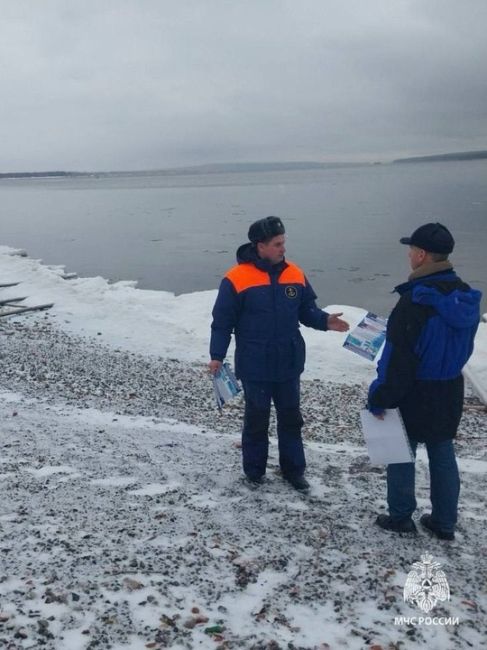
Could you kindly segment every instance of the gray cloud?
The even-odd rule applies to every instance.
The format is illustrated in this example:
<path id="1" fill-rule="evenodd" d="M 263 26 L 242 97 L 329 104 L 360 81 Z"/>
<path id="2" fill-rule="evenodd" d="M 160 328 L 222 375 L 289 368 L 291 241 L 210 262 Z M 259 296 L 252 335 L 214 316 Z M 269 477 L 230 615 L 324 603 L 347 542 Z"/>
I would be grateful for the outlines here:
<path id="1" fill-rule="evenodd" d="M 54 169 L 136 169 L 227 161 L 388 159 L 404 155 L 487 147 L 487 85 L 485 77 L 487 10 L 486 0 L 469 0 L 468 4 L 450 0 L 303 0 L 247 0 L 243 2 L 223 0 L 88 0 L 77 4 L 60 0 L 0 2 L 0 80 L 2 99 L 0 106 L 0 170 Z"/>

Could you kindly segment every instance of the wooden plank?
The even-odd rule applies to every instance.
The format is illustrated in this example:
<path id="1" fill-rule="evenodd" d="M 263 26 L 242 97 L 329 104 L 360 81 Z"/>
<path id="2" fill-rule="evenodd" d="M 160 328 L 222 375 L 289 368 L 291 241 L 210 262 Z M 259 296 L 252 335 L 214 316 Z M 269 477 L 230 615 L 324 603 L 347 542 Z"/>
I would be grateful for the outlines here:
<path id="1" fill-rule="evenodd" d="M 13 304 L 24 300 L 28 297 L 15 297 L 17 298 L 5 299 L 0 300 L 0 306 L 5 305 Z"/>
<path id="2" fill-rule="evenodd" d="M 3 317 L 10 316 L 27 312 L 32 311 L 36 311 L 45 310 L 51 308 L 55 303 L 49 303 L 47 304 L 37 305 L 29 307 L 21 307 L 11 310 L 7 312 L 0 313 L 0 318 Z"/>

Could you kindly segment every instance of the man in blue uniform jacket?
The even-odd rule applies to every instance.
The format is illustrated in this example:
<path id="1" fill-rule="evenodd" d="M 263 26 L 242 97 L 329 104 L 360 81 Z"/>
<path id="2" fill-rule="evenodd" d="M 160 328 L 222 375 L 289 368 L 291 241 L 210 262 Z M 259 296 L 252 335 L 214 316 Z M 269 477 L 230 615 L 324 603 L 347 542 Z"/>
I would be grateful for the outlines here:
<path id="1" fill-rule="evenodd" d="M 462 369 L 473 351 L 474 338 L 480 319 L 480 292 L 471 288 L 456 275 L 448 258 L 454 247 L 454 240 L 447 228 L 438 223 L 429 223 L 418 228 L 410 237 L 402 238 L 399 242 L 410 246 L 409 259 L 412 270 L 409 281 L 395 288 L 401 296 L 388 321 L 386 344 L 378 366 L 378 377 L 370 386 L 368 404 L 370 411 L 380 418 L 384 409 L 399 407 L 414 455 L 419 442 L 425 442 L 429 459 L 431 514 L 422 514 L 420 524 L 440 539 L 450 540 L 454 539 L 460 483 L 453 443 L 463 410 L 464 387 Z M 389 515 L 378 515 L 376 522 L 381 528 L 400 533 L 417 533 L 412 517 L 416 508 L 415 489 L 415 463 L 390 464 L 387 468 L 387 496 Z"/>
<path id="2" fill-rule="evenodd" d="M 210 347 L 210 372 L 217 373 L 224 359 L 233 333 L 236 341 L 235 365 L 236 375 L 242 381 L 245 399 L 245 408 L 242 438 L 243 470 L 248 480 L 255 485 L 261 484 L 266 471 L 268 452 L 268 433 L 271 399 L 276 409 L 280 467 L 284 478 L 297 490 L 308 491 L 309 485 L 304 477 L 305 461 L 301 433 L 303 421 L 300 410 L 300 376 L 304 369 L 305 357 L 305 344 L 299 329 L 299 323 L 320 330 L 346 331 L 349 325 L 339 317 L 343 314 L 329 314 L 317 307 L 315 293 L 299 266 L 285 260 L 285 230 L 281 219 L 270 216 L 251 224 L 248 234 L 250 242 L 240 246 L 237 252 L 237 264 L 227 272 L 221 283 L 214 308 Z"/>

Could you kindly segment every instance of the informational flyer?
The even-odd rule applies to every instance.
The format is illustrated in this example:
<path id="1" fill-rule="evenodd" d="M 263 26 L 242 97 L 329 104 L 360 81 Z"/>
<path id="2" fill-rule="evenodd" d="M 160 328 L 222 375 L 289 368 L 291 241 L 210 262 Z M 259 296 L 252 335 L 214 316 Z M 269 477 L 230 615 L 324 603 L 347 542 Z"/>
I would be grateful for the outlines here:
<path id="1" fill-rule="evenodd" d="M 217 407 L 220 411 L 224 404 L 240 393 L 242 389 L 239 385 L 237 380 L 228 363 L 223 363 L 220 369 L 213 377 L 213 385 Z"/>
<path id="2" fill-rule="evenodd" d="M 356 327 L 348 335 L 342 346 L 371 361 L 376 358 L 384 343 L 386 335 L 387 319 L 368 312 Z"/>
<path id="3" fill-rule="evenodd" d="M 371 464 L 389 464 L 413 462 L 414 458 L 403 422 L 398 409 L 388 409 L 384 411 L 383 419 L 379 419 L 366 409 L 362 409 L 360 413 L 362 428 Z"/>

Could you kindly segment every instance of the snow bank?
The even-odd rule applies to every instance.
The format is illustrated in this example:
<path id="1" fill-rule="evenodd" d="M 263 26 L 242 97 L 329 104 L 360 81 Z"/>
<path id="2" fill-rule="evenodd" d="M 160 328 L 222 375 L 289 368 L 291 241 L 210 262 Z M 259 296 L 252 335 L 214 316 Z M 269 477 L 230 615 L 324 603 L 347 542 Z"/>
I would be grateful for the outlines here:
<path id="1" fill-rule="evenodd" d="M 135 282 L 124 281 L 112 283 L 101 277 L 63 279 L 64 267 L 43 265 L 41 261 L 17 255 L 14 249 L 0 245 L 0 283 L 19 282 L 20 286 L 1 289 L 1 297 L 29 296 L 24 304 L 55 303 L 50 312 L 59 327 L 68 332 L 90 337 L 97 336 L 98 340 L 116 348 L 190 362 L 206 362 L 208 358 L 208 344 L 212 309 L 216 296 L 216 290 L 198 292 L 176 296 L 169 292 L 136 289 Z M 368 383 L 375 374 L 375 365 L 344 349 L 342 345 L 346 335 L 334 332 L 323 333 L 303 327 L 302 332 L 307 344 L 307 361 L 304 379 L 320 379 L 345 383 Z M 482 323 L 477 337 L 474 356 L 470 364 L 478 380 L 487 388 L 487 323 Z M 365 313 L 364 309 L 348 306 L 331 305 L 324 307 L 331 312 L 341 312 L 353 328 Z M 229 349 L 229 356 L 233 355 L 233 349 Z"/>

